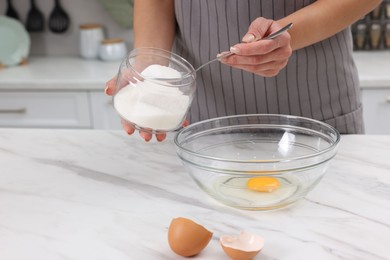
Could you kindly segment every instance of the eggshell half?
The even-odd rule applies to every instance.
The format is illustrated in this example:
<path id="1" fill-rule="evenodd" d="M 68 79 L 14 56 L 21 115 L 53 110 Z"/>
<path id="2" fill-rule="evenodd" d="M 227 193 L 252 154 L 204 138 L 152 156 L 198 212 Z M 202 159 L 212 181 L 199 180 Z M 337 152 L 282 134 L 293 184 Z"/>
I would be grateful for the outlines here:
<path id="1" fill-rule="evenodd" d="M 212 237 L 213 233 L 208 230 L 202 226 L 189 219 L 180 217 L 172 219 L 168 232 L 168 240 L 170 248 L 177 254 L 185 257 L 194 256 L 200 253 L 208 244 Z"/>
<path id="2" fill-rule="evenodd" d="M 222 247 L 225 252 L 231 259 L 236 260 L 249 260 L 255 257 L 262 249 L 264 245 L 264 240 L 262 237 L 243 231 L 237 236 L 224 235 L 220 237 L 220 243 Z"/>

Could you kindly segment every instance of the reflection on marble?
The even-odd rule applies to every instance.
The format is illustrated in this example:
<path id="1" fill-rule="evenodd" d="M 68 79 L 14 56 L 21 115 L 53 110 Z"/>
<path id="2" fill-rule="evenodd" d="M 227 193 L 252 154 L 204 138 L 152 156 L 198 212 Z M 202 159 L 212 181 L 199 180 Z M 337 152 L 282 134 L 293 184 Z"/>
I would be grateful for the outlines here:
<path id="1" fill-rule="evenodd" d="M 265 237 L 265 247 L 256 260 L 285 259 L 390 259 L 390 136 L 343 136 L 339 152 L 327 174 L 321 182 L 306 198 L 287 208 L 268 212 L 243 211 L 227 207 L 211 199 L 198 188 L 185 171 L 175 153 L 172 137 L 162 144 L 154 142 L 144 143 L 139 137 L 129 137 L 120 131 L 4 129 L 0 129 L 0 259 L 11 260 L 37 259 L 42 260 L 88 260 L 107 259 L 111 260 L 146 259 L 182 259 L 170 250 L 167 243 L 167 228 L 172 218 L 180 216 L 188 217 L 204 225 L 214 233 L 211 243 L 196 259 L 227 259 L 219 245 L 218 239 L 221 234 L 238 234 L 240 230 L 247 230 Z"/>

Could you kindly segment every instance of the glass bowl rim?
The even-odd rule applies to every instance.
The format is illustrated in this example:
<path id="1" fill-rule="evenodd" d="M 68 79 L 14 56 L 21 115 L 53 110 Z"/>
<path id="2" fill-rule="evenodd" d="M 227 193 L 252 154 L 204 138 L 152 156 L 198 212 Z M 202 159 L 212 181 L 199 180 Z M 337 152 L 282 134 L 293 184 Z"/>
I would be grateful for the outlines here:
<path id="1" fill-rule="evenodd" d="M 190 74 L 192 79 L 194 80 L 191 81 L 193 82 L 174 85 L 176 87 L 188 86 L 189 85 L 194 83 L 196 79 L 196 72 L 192 64 L 181 56 L 173 52 L 165 50 L 160 48 L 150 47 L 137 47 L 139 48 L 134 48 L 126 57 L 125 63 L 127 68 L 129 68 L 138 76 L 146 79 L 153 82 L 164 85 L 168 86 L 172 85 L 167 82 L 163 82 L 170 79 L 170 82 L 178 82 L 183 79 L 181 78 L 154 78 L 146 77 L 142 75 L 137 71 L 133 69 L 133 67 L 129 62 L 129 60 L 140 52 L 145 51 L 155 51 L 159 52 L 168 56 L 169 55 L 173 57 L 175 59 L 180 62 L 191 71 L 188 73 Z M 151 55 L 147 53 L 146 53 L 145 55 Z M 167 58 L 169 57 L 164 57 Z"/>
<path id="2" fill-rule="evenodd" d="M 337 129 L 330 125 L 321 121 L 309 118 L 297 116 L 280 114 L 243 114 L 239 115 L 235 115 L 213 118 L 197 122 L 188 126 L 183 128 L 176 133 L 174 140 L 175 145 L 178 149 L 196 157 L 198 157 L 209 160 L 234 163 L 251 164 L 263 163 L 266 164 L 283 163 L 287 162 L 303 160 L 312 158 L 320 155 L 325 154 L 337 148 L 341 138 L 341 136 Z M 278 159 L 254 160 L 248 160 L 228 159 L 219 157 L 200 154 L 189 149 L 183 147 L 179 142 L 179 137 L 183 132 L 187 131 L 192 128 L 200 125 L 209 123 L 215 121 L 222 120 L 226 120 L 234 118 L 243 118 L 246 117 L 275 117 L 287 119 L 293 119 L 297 120 L 310 122 L 318 124 L 332 131 L 336 136 L 334 142 L 328 147 L 320 151 L 310 154 L 301 156 L 284 158 Z"/>

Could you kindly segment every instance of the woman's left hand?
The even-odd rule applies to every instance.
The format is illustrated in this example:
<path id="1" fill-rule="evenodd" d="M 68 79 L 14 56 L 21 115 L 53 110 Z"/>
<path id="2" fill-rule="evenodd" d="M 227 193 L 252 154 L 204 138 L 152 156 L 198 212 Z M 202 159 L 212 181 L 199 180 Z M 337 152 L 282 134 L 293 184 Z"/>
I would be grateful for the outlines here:
<path id="1" fill-rule="evenodd" d="M 227 57 L 220 60 L 223 63 L 239 69 L 254 73 L 261 76 L 268 77 L 276 76 L 287 64 L 288 60 L 292 53 L 292 49 L 290 43 L 290 36 L 288 32 L 286 32 L 271 40 L 260 40 L 282 28 L 282 26 L 275 21 L 263 18 L 258 18 L 251 23 L 251 24 L 246 35 L 243 37 L 242 42 L 231 47 L 230 51 L 236 54 Z"/>

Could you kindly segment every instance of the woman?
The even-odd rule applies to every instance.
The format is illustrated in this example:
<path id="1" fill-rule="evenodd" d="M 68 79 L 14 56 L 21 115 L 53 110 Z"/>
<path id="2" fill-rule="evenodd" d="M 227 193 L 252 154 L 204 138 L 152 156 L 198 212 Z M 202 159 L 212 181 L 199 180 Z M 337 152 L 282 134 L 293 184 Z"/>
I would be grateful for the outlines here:
<path id="1" fill-rule="evenodd" d="M 212 59 L 218 54 L 230 49 L 235 55 L 222 59 L 220 63 L 213 63 L 199 71 L 197 75 L 197 93 L 189 114 L 190 122 L 228 115 L 257 113 L 288 114 L 307 117 L 323 121 L 333 126 L 343 134 L 363 133 L 362 107 L 360 102 L 357 72 L 352 56 L 352 40 L 349 25 L 375 8 L 382 1 L 378 0 L 361 0 L 358 5 L 355 0 L 224 0 L 134 0 L 134 47 L 155 47 L 167 50 L 172 49 L 196 67 Z M 291 22 L 294 24 L 293 28 L 273 40 L 260 40 Z M 106 94 L 111 95 L 115 88 L 115 78 L 107 82 Z M 153 136 L 146 131 L 140 131 L 141 136 L 148 142 Z M 124 129 L 131 135 L 135 128 L 123 122 Z M 156 134 L 157 141 L 163 141 L 166 134 Z"/>

